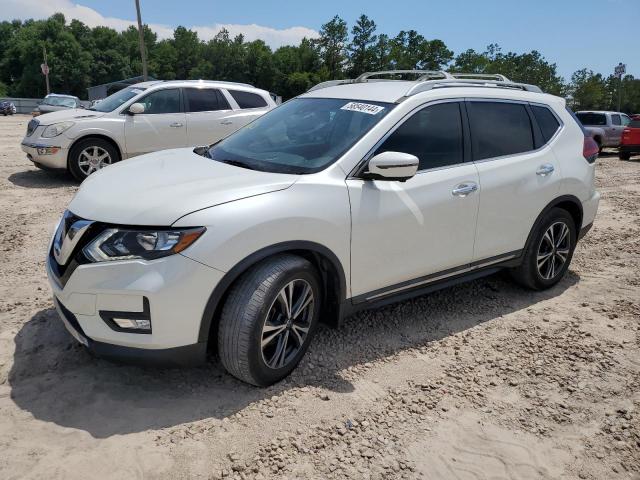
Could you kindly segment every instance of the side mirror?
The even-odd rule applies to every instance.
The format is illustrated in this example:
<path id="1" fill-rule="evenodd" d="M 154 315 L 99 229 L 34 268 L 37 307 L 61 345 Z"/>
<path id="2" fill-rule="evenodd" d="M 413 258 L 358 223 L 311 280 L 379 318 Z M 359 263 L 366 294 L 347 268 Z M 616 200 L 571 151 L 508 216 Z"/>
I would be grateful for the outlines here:
<path id="1" fill-rule="evenodd" d="M 145 109 L 145 108 L 144 104 L 140 103 L 134 103 L 128 108 L 128 112 L 131 114 L 140 114 L 144 113 Z"/>
<path id="2" fill-rule="evenodd" d="M 411 178 L 416 174 L 419 164 L 419 159 L 413 155 L 401 152 L 387 151 L 374 156 L 368 161 L 368 170 L 362 175 L 366 179 L 405 181 Z"/>

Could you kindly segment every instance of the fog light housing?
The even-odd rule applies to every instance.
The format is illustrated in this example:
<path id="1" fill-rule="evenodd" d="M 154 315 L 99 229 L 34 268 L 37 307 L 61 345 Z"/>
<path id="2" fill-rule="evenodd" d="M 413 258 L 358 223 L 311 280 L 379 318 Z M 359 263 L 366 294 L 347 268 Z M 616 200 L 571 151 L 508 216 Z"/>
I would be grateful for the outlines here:
<path id="1" fill-rule="evenodd" d="M 151 330 L 151 324 L 150 320 L 144 319 L 137 319 L 119 318 L 115 317 L 111 320 L 121 328 L 124 329 Z"/>
<path id="2" fill-rule="evenodd" d="M 103 321 L 114 331 L 126 333 L 151 334 L 152 330 L 149 301 L 147 297 L 143 297 L 143 312 L 107 311 L 101 310 L 99 314 Z"/>
<path id="3" fill-rule="evenodd" d="M 50 146 L 46 147 L 37 147 L 37 151 L 39 155 L 49 155 L 56 154 L 60 149 L 60 147 Z"/>

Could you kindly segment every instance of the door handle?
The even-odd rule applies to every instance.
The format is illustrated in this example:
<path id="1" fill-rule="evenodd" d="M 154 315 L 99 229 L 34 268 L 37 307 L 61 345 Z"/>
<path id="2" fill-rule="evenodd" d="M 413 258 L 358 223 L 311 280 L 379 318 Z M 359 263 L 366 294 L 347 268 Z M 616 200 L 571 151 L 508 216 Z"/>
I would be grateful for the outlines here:
<path id="1" fill-rule="evenodd" d="M 461 197 L 465 197 L 471 193 L 475 192 L 478 188 L 478 184 L 471 182 L 463 183 L 456 186 L 452 191 L 452 195 Z"/>
<path id="2" fill-rule="evenodd" d="M 229 120 L 224 120 L 220 122 L 220 124 L 225 125 L 229 125 L 233 124 L 233 121 Z"/>
<path id="3" fill-rule="evenodd" d="M 555 169 L 553 165 L 547 163 L 542 165 L 541 165 L 536 172 L 536 174 L 543 177 L 549 175 L 554 172 Z"/>
<path id="4" fill-rule="evenodd" d="M 183 123 L 175 122 L 173 124 L 172 122 L 169 126 L 174 128 L 178 128 L 183 126 Z"/>

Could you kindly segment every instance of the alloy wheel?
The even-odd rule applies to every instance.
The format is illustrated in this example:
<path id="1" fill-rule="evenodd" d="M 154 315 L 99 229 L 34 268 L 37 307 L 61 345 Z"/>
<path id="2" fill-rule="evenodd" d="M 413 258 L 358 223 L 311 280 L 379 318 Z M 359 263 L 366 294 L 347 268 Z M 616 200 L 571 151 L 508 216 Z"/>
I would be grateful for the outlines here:
<path id="1" fill-rule="evenodd" d="M 80 152 L 78 159 L 78 166 L 83 173 L 87 176 L 96 171 L 112 163 L 112 159 L 109 153 L 104 149 L 98 146 L 89 146 Z"/>
<path id="2" fill-rule="evenodd" d="M 270 369 L 277 369 L 287 366 L 296 356 L 306 341 L 311 325 L 314 309 L 314 297 L 313 290 L 307 280 L 297 279 L 288 283 L 281 289 L 269 310 L 262 328 L 261 337 L 261 348 L 263 361 Z"/>
<path id="3" fill-rule="evenodd" d="M 556 277 L 562 270 L 569 256 L 571 241 L 571 232 L 566 223 L 560 221 L 552 224 L 547 230 L 542 238 L 538 249 L 537 258 L 537 265 L 538 271 L 541 277 L 546 280 L 550 280 Z"/>

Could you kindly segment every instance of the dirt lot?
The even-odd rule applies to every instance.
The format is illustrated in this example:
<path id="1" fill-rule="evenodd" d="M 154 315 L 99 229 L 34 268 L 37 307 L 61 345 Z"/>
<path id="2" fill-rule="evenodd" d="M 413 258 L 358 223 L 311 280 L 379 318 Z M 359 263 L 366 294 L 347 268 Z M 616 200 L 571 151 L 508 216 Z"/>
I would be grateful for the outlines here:
<path id="1" fill-rule="evenodd" d="M 616 479 L 640 477 L 640 160 L 623 162 L 608 154 L 598 162 L 598 185 L 603 197 L 595 228 L 578 247 L 568 277 L 550 292 L 534 293 L 520 289 L 498 275 L 407 302 L 351 317 L 339 331 L 322 329 L 305 360 L 291 378 L 266 390 L 249 387 L 225 374 L 215 360 L 198 369 L 157 371 L 123 366 L 92 358 L 67 334 L 52 308 L 44 268 L 45 247 L 55 222 L 78 187 L 69 177 L 36 170 L 18 149 L 28 117 L 0 117 L 0 479 L 29 478 L 311 478 L 536 479 L 547 478 Z"/>

